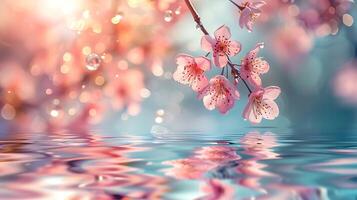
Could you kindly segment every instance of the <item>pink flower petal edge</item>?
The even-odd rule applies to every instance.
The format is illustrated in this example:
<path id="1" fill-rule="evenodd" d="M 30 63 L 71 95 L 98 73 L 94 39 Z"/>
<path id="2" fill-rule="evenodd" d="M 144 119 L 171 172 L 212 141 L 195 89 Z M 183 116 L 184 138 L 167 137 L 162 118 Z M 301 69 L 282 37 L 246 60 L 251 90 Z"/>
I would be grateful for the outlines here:
<path id="1" fill-rule="evenodd" d="M 270 67 L 267 61 L 263 60 L 261 57 L 257 57 L 257 53 L 258 54 L 260 49 L 264 48 L 264 43 L 258 43 L 254 49 L 247 53 L 242 62 L 241 75 L 244 80 L 246 80 L 255 87 L 259 87 L 263 84 L 259 75 L 267 73 L 269 71 Z"/>
<path id="2" fill-rule="evenodd" d="M 279 109 L 277 105 L 274 100 L 280 95 L 281 91 L 280 87 L 275 86 L 271 86 L 269 87 L 256 89 L 255 91 L 250 94 L 247 106 L 245 108 L 243 114 L 243 118 L 249 120 L 251 123 L 256 124 L 261 122 L 263 118 L 268 120 L 272 120 L 276 118 L 279 114 Z"/>
<path id="3" fill-rule="evenodd" d="M 246 27 L 248 30 L 249 31 L 251 32 L 253 28 L 253 26 L 258 17 L 260 16 L 261 12 L 260 8 L 266 4 L 265 1 L 259 0 L 240 0 L 236 3 L 239 5 L 244 8 L 241 10 L 241 14 L 239 20 L 239 26 L 242 28 Z"/>
<path id="4" fill-rule="evenodd" d="M 216 66 L 221 68 L 227 65 L 228 61 L 228 57 L 234 56 L 238 54 L 241 50 L 241 45 L 239 42 L 231 40 L 231 36 L 230 29 L 226 26 L 224 25 L 222 26 L 216 30 L 214 34 L 215 38 L 213 38 L 207 35 L 203 36 L 201 40 L 201 47 L 204 51 L 208 52 L 212 52 L 213 61 Z"/>
<path id="5" fill-rule="evenodd" d="M 204 57 L 197 57 L 195 58 L 189 55 L 183 54 L 181 54 L 176 57 L 177 68 L 173 75 L 173 79 L 178 82 L 185 85 L 189 85 L 193 90 L 197 92 L 205 88 L 208 83 L 208 80 L 204 73 L 206 71 L 210 70 L 211 66 L 211 64 L 210 60 Z"/>
<path id="6" fill-rule="evenodd" d="M 203 99 L 204 106 L 209 110 L 212 110 L 217 108 L 222 114 L 226 113 L 234 106 L 235 102 L 235 100 L 238 100 L 240 96 L 238 90 L 231 84 L 227 78 L 221 75 L 217 75 L 219 76 L 216 76 L 210 80 L 208 85 L 203 90 L 199 92 L 198 97 L 198 98 Z"/>

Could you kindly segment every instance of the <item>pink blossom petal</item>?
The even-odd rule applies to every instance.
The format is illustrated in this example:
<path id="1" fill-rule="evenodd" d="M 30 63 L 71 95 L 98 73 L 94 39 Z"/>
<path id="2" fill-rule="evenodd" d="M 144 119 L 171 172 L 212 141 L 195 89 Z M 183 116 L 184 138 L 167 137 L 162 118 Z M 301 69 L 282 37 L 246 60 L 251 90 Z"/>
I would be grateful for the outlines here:
<path id="1" fill-rule="evenodd" d="M 249 115 L 252 109 L 253 102 L 249 99 L 247 105 L 246 105 L 242 114 L 242 116 L 244 119 L 248 119 L 249 117 Z"/>
<path id="2" fill-rule="evenodd" d="M 236 88 L 233 93 L 232 91 L 233 96 L 234 94 L 234 99 L 237 100 L 241 99 L 240 98 L 240 94 L 238 90 Z"/>
<path id="3" fill-rule="evenodd" d="M 256 104 L 253 105 L 252 113 L 250 113 L 249 117 L 249 121 L 251 121 L 253 123 L 260 123 L 263 117 L 260 113 L 260 110 L 259 112 Z"/>
<path id="4" fill-rule="evenodd" d="M 195 79 L 192 84 L 192 89 L 197 92 L 203 90 L 208 84 L 208 80 L 204 74 L 199 74 L 201 75 L 198 75 Z"/>
<path id="5" fill-rule="evenodd" d="M 225 39 L 230 39 L 231 37 L 230 29 L 226 26 L 224 25 L 220 27 L 214 32 L 214 35 L 216 39 L 216 40 Z"/>
<path id="6" fill-rule="evenodd" d="M 258 54 L 260 49 L 264 47 L 264 44 L 262 43 L 258 43 L 254 49 L 248 52 L 244 59 L 244 62 L 247 64 L 251 64 L 249 63 L 255 62 L 253 61 L 257 58 L 257 54 Z"/>
<path id="7" fill-rule="evenodd" d="M 209 83 L 206 87 L 199 91 L 198 91 L 197 95 L 197 99 L 203 99 L 205 95 L 206 96 L 207 95 L 210 89 L 210 84 L 209 86 L 210 82 L 209 80 Z"/>
<path id="8" fill-rule="evenodd" d="M 210 60 L 206 58 L 201 56 L 202 57 L 199 57 L 195 58 L 195 62 L 196 62 L 198 67 L 204 71 L 207 71 L 211 69 L 211 64 Z"/>
<path id="9" fill-rule="evenodd" d="M 243 115 L 244 118 L 247 119 L 253 123 L 257 123 L 261 122 L 262 118 L 266 119 L 271 120 L 275 119 L 279 114 L 279 109 L 277 105 L 274 101 L 274 99 L 276 99 L 280 93 L 280 88 L 279 88 L 275 86 L 271 86 L 264 89 L 260 88 L 258 88 L 250 94 L 248 103 L 244 110 Z"/>
<path id="10" fill-rule="evenodd" d="M 234 105 L 234 98 L 224 95 L 220 95 L 217 100 L 217 107 L 219 111 L 223 114 L 227 113 Z"/>
<path id="11" fill-rule="evenodd" d="M 240 73 L 241 77 L 245 80 L 248 80 L 250 76 L 250 71 L 246 70 L 245 68 L 241 68 Z"/>
<path id="12" fill-rule="evenodd" d="M 204 35 L 201 40 L 201 46 L 202 50 L 206 51 L 207 52 L 211 52 L 214 45 L 215 45 L 216 41 L 208 35 Z"/>
<path id="13" fill-rule="evenodd" d="M 271 120 L 275 119 L 279 114 L 279 109 L 276 103 L 272 100 L 271 100 L 266 99 L 262 101 L 262 105 L 264 109 L 262 109 L 262 117 L 266 119 Z"/>
<path id="14" fill-rule="evenodd" d="M 177 66 L 177 70 L 175 71 L 173 75 L 173 79 L 178 82 L 185 85 L 190 83 L 190 77 L 191 73 L 190 71 L 190 67 L 187 67 L 194 64 L 194 58 L 191 56 L 184 54 L 180 54 L 176 59 Z"/>
<path id="15" fill-rule="evenodd" d="M 213 87 L 210 85 L 214 83 L 213 82 L 214 78 L 209 81 L 209 86 L 208 84 L 205 88 L 198 92 L 197 98 L 199 99 L 203 99 L 204 107 L 205 105 L 206 109 L 211 110 L 215 109 L 215 105 L 214 102 L 216 98 L 216 94 Z"/>
<path id="16" fill-rule="evenodd" d="M 263 84 L 262 83 L 261 79 L 258 74 L 254 73 L 251 73 L 249 76 L 248 81 L 253 85 L 255 86 L 253 87 L 259 87 Z"/>
<path id="17" fill-rule="evenodd" d="M 229 46 L 229 56 L 234 56 L 240 52 L 241 50 L 241 44 L 239 42 L 235 41 L 231 41 L 230 45 Z"/>
<path id="18" fill-rule="evenodd" d="M 247 30 L 251 32 L 253 31 L 253 23 L 250 21 L 248 21 L 246 25 Z"/>
<path id="19" fill-rule="evenodd" d="M 180 68 L 178 67 L 176 71 L 173 74 L 173 79 L 178 82 L 182 84 L 188 84 L 189 82 L 189 78 L 188 80 L 186 72 L 182 69 L 184 68 Z"/>
<path id="20" fill-rule="evenodd" d="M 261 12 L 258 8 L 251 6 L 250 9 L 251 9 L 251 13 L 254 14 L 260 14 Z"/>
<path id="21" fill-rule="evenodd" d="M 218 75 L 213 78 L 212 79 L 212 83 L 223 83 L 224 85 L 228 85 L 226 84 L 230 82 L 229 81 L 225 76 L 221 75 Z"/>
<path id="22" fill-rule="evenodd" d="M 190 64 L 194 63 L 194 58 L 192 56 L 184 54 L 179 54 L 176 58 L 176 62 L 178 66 L 178 67 L 182 67 L 188 65 L 192 65 Z"/>
<path id="23" fill-rule="evenodd" d="M 240 95 L 239 94 L 238 90 L 226 79 L 223 79 L 223 84 L 227 91 L 226 94 L 220 96 L 218 100 L 217 101 L 217 106 L 220 112 L 224 114 L 225 113 L 233 107 L 235 103 L 235 100 L 238 100 Z"/>
<path id="24" fill-rule="evenodd" d="M 256 1 L 252 2 L 252 7 L 259 8 L 267 4 L 265 3 L 267 2 L 260 0 L 254 0 Z"/>
<path id="25" fill-rule="evenodd" d="M 260 58 L 256 58 L 252 64 L 252 70 L 258 73 L 263 74 L 268 72 L 270 68 L 269 63 L 267 61 L 263 60 Z"/>
<path id="26" fill-rule="evenodd" d="M 209 85 L 199 92 L 198 97 L 199 98 L 203 98 L 203 102 L 205 107 L 209 110 L 212 110 L 216 108 L 222 113 L 226 113 L 228 110 L 232 108 L 235 102 L 235 100 L 239 98 L 239 94 L 238 92 L 230 82 L 224 76 L 218 75 L 213 78 L 209 81 Z"/>
<path id="27" fill-rule="evenodd" d="M 232 94 L 232 98 L 236 100 L 238 100 L 240 97 L 240 95 L 238 91 L 235 87 L 235 86 L 230 83 L 227 79 L 225 79 L 224 84 L 225 88 L 227 89 L 230 94 Z"/>
<path id="28" fill-rule="evenodd" d="M 244 27 L 247 23 L 249 21 L 249 17 L 251 12 L 249 8 L 245 8 L 241 13 L 239 20 L 239 25 L 241 28 L 245 28 Z"/>
<path id="29" fill-rule="evenodd" d="M 201 90 L 208 84 L 208 80 L 204 74 L 204 70 L 202 68 L 210 69 L 210 61 L 206 58 L 202 57 L 196 58 L 186 55 L 181 55 L 177 57 L 177 61 L 178 65 L 176 70 L 173 75 L 173 79 L 178 82 L 185 85 L 189 85 L 196 92 Z M 198 61 L 199 63 L 195 62 Z"/>
<path id="30" fill-rule="evenodd" d="M 218 95 L 216 94 L 209 94 L 203 97 L 203 102 L 206 109 L 210 110 L 214 110 L 216 108 L 216 104 L 218 97 Z"/>
<path id="31" fill-rule="evenodd" d="M 213 56 L 214 60 L 214 64 L 218 67 L 222 68 L 227 65 L 228 61 L 228 59 L 226 55 L 221 55 L 217 53 L 216 52 Z"/>
<path id="32" fill-rule="evenodd" d="M 249 52 L 247 54 L 242 62 L 243 66 L 241 70 L 242 78 L 249 81 L 252 84 L 256 87 L 262 86 L 261 85 L 261 79 L 258 75 L 266 73 L 269 71 L 269 65 L 266 61 L 261 58 L 257 58 L 257 55 L 260 49 L 263 48 L 264 43 L 258 43 L 255 48 Z"/>
<path id="33" fill-rule="evenodd" d="M 277 86 L 271 86 L 264 89 L 265 92 L 263 96 L 264 99 L 268 99 L 273 100 L 277 99 L 277 98 L 280 94 L 281 93 L 281 89 Z"/>
<path id="34" fill-rule="evenodd" d="M 243 114 L 243 118 L 248 120 L 249 121 L 254 124 L 260 123 L 262 119 L 262 115 L 257 114 L 257 112 L 255 106 L 253 102 L 249 102 L 245 108 Z"/>

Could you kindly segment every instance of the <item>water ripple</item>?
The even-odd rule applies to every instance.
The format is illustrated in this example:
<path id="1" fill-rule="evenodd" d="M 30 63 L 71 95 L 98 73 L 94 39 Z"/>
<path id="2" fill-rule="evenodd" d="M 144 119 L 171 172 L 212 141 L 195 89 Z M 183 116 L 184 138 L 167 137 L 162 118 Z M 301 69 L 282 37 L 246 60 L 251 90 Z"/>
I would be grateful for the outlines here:
<path id="1" fill-rule="evenodd" d="M 163 132 L 158 129 L 149 136 L 137 136 L 125 135 L 118 137 L 106 137 L 92 133 L 77 133 L 63 132 L 40 134 L 22 133 L 6 134 L 11 136 L 0 141 L 0 199 L 138 199 L 279 199 L 301 199 L 305 200 L 326 199 L 354 199 L 357 195 L 357 140 L 352 135 L 340 140 L 328 135 L 312 135 L 308 139 L 305 134 L 282 132 L 273 132 L 266 128 L 263 132 L 253 131 L 218 135 L 194 132 Z"/>

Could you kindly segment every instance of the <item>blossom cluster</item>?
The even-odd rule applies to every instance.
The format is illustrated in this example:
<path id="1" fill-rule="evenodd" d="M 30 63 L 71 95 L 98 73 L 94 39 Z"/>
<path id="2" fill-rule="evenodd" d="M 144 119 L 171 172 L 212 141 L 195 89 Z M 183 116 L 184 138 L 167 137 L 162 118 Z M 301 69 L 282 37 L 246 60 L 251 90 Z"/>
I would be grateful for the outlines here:
<path id="1" fill-rule="evenodd" d="M 201 190 L 204 195 L 197 199 L 204 200 L 213 199 L 217 200 L 238 199 L 237 186 L 245 188 L 256 192 L 256 196 L 249 199 L 328 199 L 328 197 L 323 195 L 324 191 L 314 187 L 309 187 L 302 185 L 290 183 L 281 183 L 278 172 L 270 169 L 266 161 L 272 161 L 282 156 L 274 149 L 278 146 L 276 134 L 269 132 L 262 133 L 256 132 L 248 132 L 239 141 L 235 141 L 241 146 L 239 148 L 227 145 L 228 141 L 221 141 L 214 145 L 204 146 L 194 149 L 189 157 L 174 160 L 164 161 L 163 164 L 170 166 L 162 171 L 167 175 L 180 180 L 193 180 L 202 182 Z M 274 180 L 268 184 L 264 184 L 265 179 Z"/>
<path id="2" fill-rule="evenodd" d="M 275 86 L 263 87 L 260 76 L 268 72 L 270 67 L 268 62 L 258 55 L 259 51 L 264 47 L 264 43 L 259 43 L 250 51 L 245 55 L 240 64 L 236 64 L 231 61 L 231 58 L 239 54 L 242 48 L 241 43 L 232 39 L 230 28 L 224 25 L 215 30 L 213 37 L 203 31 L 205 34 L 201 39 L 201 47 L 203 51 L 207 52 L 206 56 L 202 56 L 196 57 L 184 54 L 180 54 L 176 57 L 177 68 L 173 75 L 174 80 L 182 84 L 190 86 L 193 91 L 197 92 L 198 98 L 203 100 L 204 107 L 210 110 L 218 109 L 220 113 L 224 114 L 234 107 L 235 101 L 240 100 L 240 94 L 237 88 L 238 82 L 242 81 L 249 92 L 248 103 L 243 112 L 243 117 L 254 124 L 259 123 L 264 119 L 273 120 L 279 115 L 279 109 L 274 100 L 278 97 L 281 91 L 279 87 Z M 242 28 L 245 27 L 250 31 L 256 18 L 259 17 L 261 11 L 259 9 L 266 2 L 254 0 L 245 0 L 237 3 L 232 1 L 240 10 L 240 17 L 239 24 Z M 221 69 L 221 73 L 209 79 L 205 74 L 215 67 Z M 207 57 L 212 54 L 212 60 Z M 196 13 L 192 16 L 199 16 Z M 199 21 L 199 25 L 203 27 Z"/>

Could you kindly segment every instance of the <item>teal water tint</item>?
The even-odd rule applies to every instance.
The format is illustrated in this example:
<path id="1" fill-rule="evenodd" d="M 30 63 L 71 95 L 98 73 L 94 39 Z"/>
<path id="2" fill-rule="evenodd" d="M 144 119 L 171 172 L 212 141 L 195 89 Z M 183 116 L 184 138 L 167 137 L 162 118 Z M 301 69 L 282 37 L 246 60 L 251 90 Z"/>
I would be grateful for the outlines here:
<path id="1" fill-rule="evenodd" d="M 0 200 L 13 199 L 211 199 L 300 199 L 304 200 L 327 199 L 357 199 L 357 137 L 353 135 L 353 131 L 341 131 L 337 140 L 335 134 L 302 131 L 298 133 L 293 131 L 271 130 L 267 128 L 259 131 L 250 131 L 219 135 L 194 132 L 189 133 L 155 132 L 149 136 L 122 135 L 117 137 L 105 137 L 98 133 L 78 133 L 62 132 L 34 134 L 10 133 L 2 137 L 0 144 Z"/>

